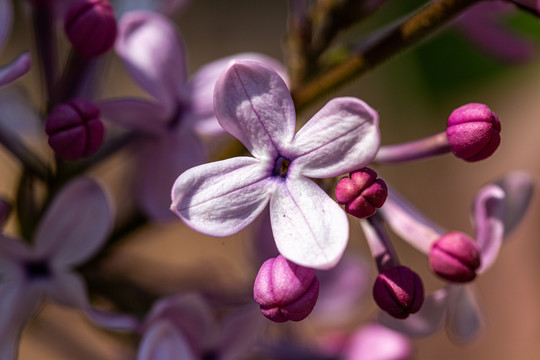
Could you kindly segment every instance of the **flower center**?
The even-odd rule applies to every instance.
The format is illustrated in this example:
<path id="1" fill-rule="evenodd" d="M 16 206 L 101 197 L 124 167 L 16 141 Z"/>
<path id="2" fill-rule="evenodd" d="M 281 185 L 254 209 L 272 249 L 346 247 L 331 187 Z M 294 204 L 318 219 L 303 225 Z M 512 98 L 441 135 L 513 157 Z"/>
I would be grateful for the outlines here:
<path id="1" fill-rule="evenodd" d="M 167 124 L 167 128 L 170 130 L 177 128 L 177 127 L 182 121 L 183 116 L 187 112 L 188 108 L 188 104 L 184 101 L 179 100 L 176 105 L 176 106 L 175 110 L 173 114 L 170 118 Z"/>
<path id="2" fill-rule="evenodd" d="M 27 262 L 24 266 L 26 274 L 28 279 L 32 280 L 37 279 L 41 279 L 49 277 L 51 273 L 49 266 L 47 262 L 43 260 L 36 260 Z"/>
<path id="3" fill-rule="evenodd" d="M 286 178 L 291 161 L 282 157 L 280 156 L 279 156 L 276 161 L 274 167 L 272 175 L 274 176 L 278 176 L 282 178 Z"/>

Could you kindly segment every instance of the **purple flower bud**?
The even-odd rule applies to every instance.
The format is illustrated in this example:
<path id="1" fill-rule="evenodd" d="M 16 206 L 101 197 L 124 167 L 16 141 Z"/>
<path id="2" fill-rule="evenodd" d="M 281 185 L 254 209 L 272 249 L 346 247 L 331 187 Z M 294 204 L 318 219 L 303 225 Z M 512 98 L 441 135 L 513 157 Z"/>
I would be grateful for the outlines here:
<path id="1" fill-rule="evenodd" d="M 482 160 L 492 155 L 500 144 L 500 137 L 501 125 L 498 118 L 486 105 L 477 103 L 469 103 L 454 110 L 449 117 L 446 133 L 451 150 L 457 157 L 465 160 L 471 162 Z"/>
<path id="2" fill-rule="evenodd" d="M 104 137 L 104 126 L 99 118 L 100 112 L 99 108 L 87 100 L 81 99 L 72 99 L 53 108 L 46 121 L 45 130 L 49 137 L 48 142 L 51 147 L 59 157 L 70 160 L 74 160 L 91 155 L 98 149 L 102 142 Z"/>
<path id="3" fill-rule="evenodd" d="M 284 322 L 288 320 L 295 321 L 300 321 L 307 317 L 313 309 L 317 300 L 319 292 L 319 282 L 313 269 L 294 264 L 281 255 L 264 262 L 259 271 L 254 283 L 254 299 L 259 305 L 264 316 L 273 321 L 278 322 Z"/>
<path id="4" fill-rule="evenodd" d="M 476 276 L 476 270 L 480 267 L 481 259 L 479 251 L 474 241 L 468 236 L 460 232 L 451 232 L 444 235 L 435 242 L 431 248 L 429 255 L 429 265 L 433 272 L 442 278 L 449 281 L 461 283 L 472 281 Z"/>
<path id="5" fill-rule="evenodd" d="M 98 56 L 110 50 L 114 44 L 116 38 L 117 30 L 116 22 L 112 7 L 108 1 L 104 0 L 85 0 L 77 3 L 69 9 L 65 19 L 65 31 L 74 49 L 81 54 L 89 57 Z"/>
<path id="6" fill-rule="evenodd" d="M 374 284 L 373 291 L 374 300 L 380 308 L 396 318 L 401 319 L 407 318 L 409 314 L 416 313 L 422 306 L 424 299 L 424 290 L 422 282 L 420 278 L 417 274 L 407 267 L 401 265 L 388 268 L 379 274 Z"/>
<path id="7" fill-rule="evenodd" d="M 384 203 L 387 197 L 388 192 L 386 184 L 382 179 L 378 179 L 376 172 L 366 167 L 350 173 L 350 177 L 344 177 L 338 183 L 335 191 L 337 202 L 345 207 L 346 212 L 358 218 L 365 218 L 371 216 L 376 213 L 376 208 L 380 208 Z"/>

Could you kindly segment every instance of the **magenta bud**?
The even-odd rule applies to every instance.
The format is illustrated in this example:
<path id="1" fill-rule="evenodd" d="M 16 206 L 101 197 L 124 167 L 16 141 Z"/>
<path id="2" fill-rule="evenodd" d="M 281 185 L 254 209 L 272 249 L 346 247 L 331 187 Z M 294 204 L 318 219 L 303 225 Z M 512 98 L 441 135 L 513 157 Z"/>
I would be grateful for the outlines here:
<path id="1" fill-rule="evenodd" d="M 373 289 L 373 297 L 378 306 L 392 316 L 399 319 L 405 319 L 411 314 L 416 313 L 422 306 L 424 299 L 424 290 L 422 282 L 420 278 L 417 274 L 407 267 L 399 265 L 389 268 L 381 272 L 375 281 Z"/>
<path id="2" fill-rule="evenodd" d="M 114 44 L 117 32 L 117 27 L 115 18 L 112 7 L 108 1 L 104 0 L 85 0 L 75 3 L 69 10 L 65 19 L 65 32 L 74 49 L 81 54 L 90 57 L 98 56 L 110 50 Z"/>
<path id="3" fill-rule="evenodd" d="M 64 159 L 73 160 L 92 155 L 98 149 L 102 142 L 104 137 L 104 126 L 99 118 L 100 112 L 99 108 L 87 100 L 81 99 L 72 99 L 57 106 L 50 112 L 45 124 L 45 131 L 49 136 L 48 143 L 58 156 Z"/>
<path id="4" fill-rule="evenodd" d="M 482 160 L 492 155 L 500 144 L 500 139 L 501 125 L 497 115 L 492 112 L 486 105 L 477 103 L 471 103 L 462 106 L 454 110 L 449 117 L 446 132 L 449 144 L 452 151 L 457 157 L 465 160 L 471 162 Z"/>
<path id="5" fill-rule="evenodd" d="M 345 205 L 345 211 L 354 216 L 360 218 L 365 218 L 374 215 L 377 208 L 380 208 L 386 200 L 388 192 L 385 182 L 381 179 L 377 178 L 377 173 L 369 168 L 366 167 L 350 173 L 350 177 L 344 177 L 337 184 L 335 192 L 337 202 L 342 205 Z"/>
<path id="6" fill-rule="evenodd" d="M 281 255 L 275 258 L 271 258 L 264 262 L 259 271 L 255 280 L 254 287 L 254 299 L 260 305 L 261 311 L 267 318 L 275 322 L 296 321 L 300 321 L 307 317 L 312 311 L 316 303 L 319 292 L 319 282 L 313 269 L 304 267 L 293 263 L 289 261 Z"/>
<path id="7" fill-rule="evenodd" d="M 460 232 L 451 232 L 444 235 L 435 242 L 431 248 L 429 255 L 429 265 L 433 272 L 443 279 L 453 282 L 462 283 L 472 281 L 476 276 L 476 270 L 481 266 L 481 257 L 478 249 L 474 241 L 468 236 Z"/>

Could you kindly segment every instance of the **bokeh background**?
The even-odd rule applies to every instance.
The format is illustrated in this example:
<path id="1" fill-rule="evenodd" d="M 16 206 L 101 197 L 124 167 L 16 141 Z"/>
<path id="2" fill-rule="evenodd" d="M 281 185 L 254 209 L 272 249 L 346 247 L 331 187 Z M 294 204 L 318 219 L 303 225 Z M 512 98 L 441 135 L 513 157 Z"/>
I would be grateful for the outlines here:
<path id="1" fill-rule="evenodd" d="M 500 24 L 529 40 L 534 56 L 520 64 L 507 64 L 484 53 L 455 27 L 450 26 L 414 49 L 405 52 L 328 97 L 347 95 L 361 98 L 380 112 L 382 144 L 391 144 L 421 138 L 444 130 L 447 117 L 454 108 L 469 102 L 485 102 L 502 121 L 502 143 L 497 152 L 486 161 L 470 164 L 448 155 L 408 164 L 376 167 L 379 174 L 437 222 L 447 228 L 473 233 L 469 217 L 473 196 L 482 185 L 511 170 L 524 169 L 540 180 L 540 21 L 530 15 L 514 12 Z M 540 280 L 539 201 L 536 193 L 529 213 L 505 246 L 494 266 L 476 281 L 486 324 L 485 330 L 473 343 L 455 345 L 442 330 L 432 337 L 413 340 L 418 359 L 537 359 L 540 355 Z M 197 280 L 219 288 L 229 287 L 248 288 L 257 271 L 250 262 L 253 226 L 235 236 L 217 239 L 205 237 L 187 228 L 178 220 L 170 224 L 150 225 L 136 233 L 112 255 L 108 270 L 146 287 L 171 292 L 188 288 Z M 287 2 L 268 0 L 193 0 L 174 18 L 185 40 L 190 74 L 209 61 L 240 52 L 260 52 L 284 61 L 284 42 L 287 20 Z M 118 359 L 133 356 L 128 340 L 111 337 L 88 324 L 81 314 L 52 305 L 45 305 L 41 312 L 24 330 L 19 359 Z M 121 154 L 98 168 L 95 172 L 107 180 L 119 209 L 133 207 L 132 194 L 122 186 L 130 177 L 129 154 Z M 123 95 L 146 96 L 129 78 L 114 54 L 110 54 L 108 62 L 99 75 L 103 77 L 101 98 Z M 349 29 L 338 41 L 359 41 L 374 25 L 386 23 L 417 7 L 423 1 L 401 0 L 388 2 L 374 19 Z M 17 18 L 11 40 L 0 56 L 0 63 L 6 62 L 24 49 L 34 49 L 26 3 L 16 1 Z M 395 245 L 402 262 L 421 274 L 428 293 L 444 285 L 428 271 L 426 258 L 396 238 Z M 2 150 L 0 157 L 2 195 L 13 195 L 19 171 L 18 164 Z M 42 100 L 38 69 L 34 70 L 3 94 L 25 90 L 37 107 Z M 348 251 L 368 254 L 358 223 L 351 218 L 351 236 Z M 283 326 L 313 335 L 319 327 L 307 321 Z M 371 300 L 361 304 L 361 320 L 375 317 L 376 309 Z M 298 116 L 305 121 L 326 102 L 320 101 Z M 10 223 L 7 231 L 14 231 L 14 224 Z"/>

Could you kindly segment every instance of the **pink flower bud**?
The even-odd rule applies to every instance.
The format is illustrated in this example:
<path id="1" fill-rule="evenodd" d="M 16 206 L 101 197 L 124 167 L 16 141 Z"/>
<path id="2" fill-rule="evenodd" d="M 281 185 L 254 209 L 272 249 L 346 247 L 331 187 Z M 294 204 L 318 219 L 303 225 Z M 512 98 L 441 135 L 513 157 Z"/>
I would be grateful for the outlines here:
<path id="1" fill-rule="evenodd" d="M 465 160 L 471 162 L 482 160 L 492 155 L 500 144 L 500 137 L 501 125 L 498 118 L 486 105 L 477 103 L 470 103 L 454 110 L 449 117 L 446 133 L 451 150 L 457 157 Z"/>
<path id="2" fill-rule="evenodd" d="M 481 266 L 481 259 L 479 251 L 474 241 L 468 236 L 460 232 L 451 232 L 444 235 L 435 242 L 431 248 L 429 255 L 429 265 L 433 272 L 442 278 L 449 281 L 460 283 L 472 281 L 476 276 L 476 270 Z"/>
<path id="3" fill-rule="evenodd" d="M 384 203 L 387 197 L 388 192 L 386 184 L 382 179 L 378 179 L 376 172 L 366 167 L 350 173 L 350 177 L 344 177 L 338 183 L 335 191 L 337 202 L 345 207 L 346 212 L 358 218 L 365 218 L 371 216 L 376 213 L 376 208 L 380 208 Z"/>
<path id="4" fill-rule="evenodd" d="M 104 137 L 104 128 L 103 124 L 99 118 L 100 112 L 99 108 L 87 100 L 81 99 L 72 99 L 53 108 L 46 121 L 45 130 L 49 137 L 48 142 L 51 147 L 59 157 L 70 160 L 74 160 L 91 155 L 98 149 L 102 142 Z"/>
<path id="5" fill-rule="evenodd" d="M 319 292 L 319 282 L 313 269 L 300 266 L 289 261 L 280 254 L 278 257 L 269 259 L 263 263 L 255 280 L 254 289 L 254 299 L 259 305 L 264 316 L 273 321 L 278 322 L 284 322 L 288 320 L 295 321 L 300 321 L 307 317 L 313 309 L 317 300 Z"/>
<path id="6" fill-rule="evenodd" d="M 65 19 L 65 31 L 74 49 L 81 54 L 90 57 L 97 56 L 103 54 L 112 48 L 116 39 L 117 29 L 116 22 L 112 8 L 109 2 L 105 0 L 84 0 L 76 3 L 69 10 Z"/>
<path id="7" fill-rule="evenodd" d="M 424 299 L 424 290 L 422 282 L 420 278 L 417 274 L 407 267 L 401 265 L 388 268 L 379 274 L 374 284 L 373 291 L 374 300 L 380 308 L 396 318 L 401 319 L 407 318 L 409 314 L 416 313 L 422 306 Z"/>

